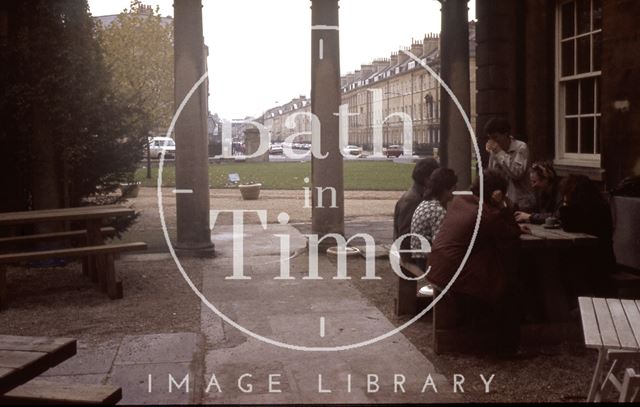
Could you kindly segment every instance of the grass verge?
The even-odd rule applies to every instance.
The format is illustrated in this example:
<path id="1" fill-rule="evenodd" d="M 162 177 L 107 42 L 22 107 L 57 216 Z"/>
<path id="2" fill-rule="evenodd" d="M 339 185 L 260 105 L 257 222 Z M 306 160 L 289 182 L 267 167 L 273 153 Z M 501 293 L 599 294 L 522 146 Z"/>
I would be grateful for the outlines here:
<path id="1" fill-rule="evenodd" d="M 215 163 L 209 165 L 209 184 L 211 188 L 227 188 L 228 173 L 239 173 L 241 183 L 257 182 L 262 184 L 264 189 L 283 190 L 301 189 L 309 185 L 303 181 L 311 175 L 311 162 L 282 162 L 260 163 L 246 163 L 235 162 L 231 163 Z M 406 190 L 412 185 L 411 174 L 414 165 L 395 163 L 391 161 L 344 161 L 344 174 L 345 190 L 362 190 L 381 191 Z M 158 168 L 152 168 L 152 178 L 146 179 L 146 168 L 141 168 L 136 173 L 136 180 L 141 182 L 143 186 L 157 186 Z M 175 187 L 175 166 L 165 166 L 163 170 L 163 187 Z"/>

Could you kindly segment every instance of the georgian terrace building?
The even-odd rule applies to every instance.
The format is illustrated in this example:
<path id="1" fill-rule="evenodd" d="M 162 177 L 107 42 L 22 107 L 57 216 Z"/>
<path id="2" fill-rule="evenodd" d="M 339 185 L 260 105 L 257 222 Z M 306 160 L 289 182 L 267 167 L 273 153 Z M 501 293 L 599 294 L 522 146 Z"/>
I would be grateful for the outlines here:
<path id="1" fill-rule="evenodd" d="M 392 114 L 401 112 L 411 117 L 412 122 L 414 151 L 428 151 L 437 146 L 440 140 L 440 83 L 421 65 L 403 51 L 409 52 L 438 73 L 440 68 L 440 39 L 438 34 L 427 34 L 422 41 L 413 41 L 411 45 L 391 54 L 390 58 L 379 58 L 368 64 L 362 65 L 360 70 L 341 76 L 342 104 L 349 104 L 349 135 L 348 144 L 360 145 L 366 150 L 373 150 L 374 109 L 375 105 L 374 89 L 379 92 L 381 105 L 382 119 Z M 301 96 L 283 105 L 270 109 L 259 119 L 271 133 L 271 141 L 280 142 L 292 134 L 311 131 L 311 121 L 300 116 L 296 121 L 297 125 L 296 129 L 288 129 L 285 125 L 286 118 L 297 112 L 311 112 L 310 99 Z M 395 116 L 377 125 L 382 126 L 384 146 L 403 143 L 403 123 L 399 117 Z M 475 22 L 469 22 L 471 95 L 475 95 Z M 470 120 L 475 129 L 475 97 L 472 96 Z M 295 139 L 299 142 L 310 142 L 310 134 Z"/>
<path id="2" fill-rule="evenodd" d="M 311 121 L 307 115 L 300 115 L 296 117 L 292 117 L 291 120 L 295 120 L 295 128 L 287 128 L 286 123 L 287 119 L 291 116 L 298 113 L 311 113 L 311 101 L 305 95 L 302 95 L 282 105 L 267 110 L 257 121 L 263 124 L 269 130 L 272 142 L 282 142 L 288 137 L 296 133 L 306 133 L 296 138 L 295 142 L 300 143 L 311 143 Z"/>

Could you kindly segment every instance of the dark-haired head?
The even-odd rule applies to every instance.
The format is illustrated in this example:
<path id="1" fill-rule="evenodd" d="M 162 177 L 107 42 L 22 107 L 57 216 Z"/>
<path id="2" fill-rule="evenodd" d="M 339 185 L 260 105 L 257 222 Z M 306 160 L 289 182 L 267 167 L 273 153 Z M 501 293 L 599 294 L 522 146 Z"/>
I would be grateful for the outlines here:
<path id="1" fill-rule="evenodd" d="M 485 133 L 488 139 L 498 144 L 502 150 L 508 150 L 509 146 L 511 142 L 511 127 L 508 121 L 500 117 L 496 117 L 489 120 L 484 127 Z"/>
<path id="2" fill-rule="evenodd" d="M 427 184 L 425 193 L 423 197 L 426 200 L 438 199 L 443 200 L 443 194 L 448 192 L 450 193 L 456 186 L 458 179 L 454 171 L 446 168 L 437 168 L 431 175 Z"/>
<path id="3" fill-rule="evenodd" d="M 483 172 L 483 201 L 487 203 L 491 202 L 492 194 L 499 189 L 505 196 L 508 185 L 508 181 L 502 174 L 495 170 L 490 169 Z M 478 176 L 474 181 L 471 189 L 473 194 L 479 197 L 480 195 L 480 179 Z"/>
<path id="4" fill-rule="evenodd" d="M 486 124 L 484 128 L 485 135 L 489 136 L 491 138 L 493 135 L 498 134 L 509 135 L 511 131 L 511 127 L 509 123 L 506 119 L 499 117 L 494 117 L 489 120 Z"/>
<path id="5" fill-rule="evenodd" d="M 420 160 L 416 163 L 412 173 L 412 178 L 416 184 L 424 187 L 432 173 L 439 168 L 439 164 L 435 159 L 431 158 L 426 158 Z"/>
<path id="6" fill-rule="evenodd" d="M 530 175 L 531 185 L 534 190 L 543 191 L 555 188 L 557 184 L 557 175 L 554 168 L 552 163 L 547 161 L 541 161 L 533 164 L 531 168 Z"/>

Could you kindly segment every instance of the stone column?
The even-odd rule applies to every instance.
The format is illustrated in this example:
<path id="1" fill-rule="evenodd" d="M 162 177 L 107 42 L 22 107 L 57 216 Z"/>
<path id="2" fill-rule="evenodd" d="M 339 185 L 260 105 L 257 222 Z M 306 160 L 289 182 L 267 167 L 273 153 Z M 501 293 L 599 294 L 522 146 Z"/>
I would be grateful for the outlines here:
<path id="1" fill-rule="evenodd" d="M 325 159 L 312 157 L 312 183 L 313 187 L 312 232 L 321 236 L 330 233 L 344 234 L 344 204 L 343 159 L 340 149 L 339 136 L 339 119 L 337 115 L 341 101 L 338 14 L 338 0 L 311 0 L 312 6 L 312 82 L 311 96 L 312 112 L 319 120 L 321 124 L 320 146 L 322 154 L 329 153 Z M 320 193 L 318 188 L 322 188 L 324 192 Z"/>
<path id="2" fill-rule="evenodd" d="M 531 161 L 546 160 L 554 160 L 555 140 L 553 136 L 555 132 L 555 89 L 553 85 L 555 80 L 555 7 L 545 0 L 528 0 L 525 5 L 525 38 L 530 39 L 525 43 L 524 56 L 525 77 L 524 82 L 524 106 L 517 106 L 523 111 L 524 125 L 524 134 L 514 133 L 518 137 L 527 137 Z"/>
<path id="3" fill-rule="evenodd" d="M 512 128 L 512 134 L 521 139 L 524 134 L 525 101 L 524 82 L 524 53 L 529 44 L 525 42 L 525 23 L 523 18 L 525 5 L 530 8 L 530 2 L 507 0 L 476 0 L 477 28 L 476 32 L 477 92 L 476 98 L 477 120 L 477 132 L 483 156 L 483 164 L 487 165 L 488 155 L 483 148 L 487 140 L 483 132 L 485 124 L 493 117 L 501 117 L 509 120 Z M 529 42 L 544 42 L 547 35 L 545 26 L 539 26 L 537 34 Z M 537 131 L 546 131 L 544 126 Z M 543 1 L 544 7 L 548 7 L 548 3 Z"/>
<path id="4" fill-rule="evenodd" d="M 203 83 L 188 101 L 175 126 L 176 152 L 176 189 L 185 192 L 176 194 L 177 218 L 177 249 L 195 254 L 202 253 L 212 253 L 214 247 L 211 241 L 209 221 L 210 217 L 208 173 L 207 108 L 207 84 Z M 176 109 L 190 90 L 204 74 L 206 68 L 205 59 L 202 18 L 202 6 L 200 0 L 174 0 L 174 9 L 175 103 Z"/>
<path id="5" fill-rule="evenodd" d="M 602 115 L 600 128 L 601 134 L 600 142 L 603 168 L 605 169 L 604 179 L 606 188 L 615 188 L 624 178 L 634 175 L 640 175 L 640 116 L 640 93 L 637 88 L 640 83 L 640 37 L 638 33 L 638 22 L 636 17 L 640 11 L 640 2 L 625 2 L 617 0 L 603 2 L 602 17 L 603 21 L 601 61 L 602 67 L 601 90 L 601 109 Z"/>
<path id="6" fill-rule="evenodd" d="M 468 116 L 470 111 L 470 86 L 469 53 L 468 0 L 441 0 L 442 6 L 441 63 L 441 75 L 444 82 L 449 86 Z M 441 94 L 441 139 L 439 152 L 442 165 L 454 170 L 458 178 L 458 188 L 463 190 L 468 188 L 471 183 L 471 141 L 468 129 L 461 113 L 450 96 L 443 90 Z"/>

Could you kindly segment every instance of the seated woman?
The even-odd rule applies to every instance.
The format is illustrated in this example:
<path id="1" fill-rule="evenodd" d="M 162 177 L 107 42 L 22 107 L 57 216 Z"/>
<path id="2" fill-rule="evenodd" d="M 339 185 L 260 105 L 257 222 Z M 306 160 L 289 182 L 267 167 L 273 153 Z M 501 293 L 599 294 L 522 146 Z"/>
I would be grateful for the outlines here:
<path id="1" fill-rule="evenodd" d="M 415 235 L 420 235 L 424 237 L 432 244 L 446 213 L 446 207 L 453 197 L 453 191 L 457 183 L 457 177 L 452 169 L 439 168 L 432 173 L 427 184 L 427 187 L 423 196 L 423 200 L 416 209 L 413 215 L 411 225 L 411 233 Z M 424 253 L 412 252 L 413 261 L 424 269 L 425 263 L 425 257 Z M 422 246 L 419 237 L 411 235 L 411 249 L 415 251 L 420 250 Z"/>
<path id="2" fill-rule="evenodd" d="M 520 310 L 517 305 L 518 295 L 516 291 L 519 236 L 522 231 L 515 221 L 512 210 L 506 201 L 507 180 L 496 171 L 488 170 L 484 174 L 484 190 L 482 214 L 477 236 L 469 257 L 457 278 L 449 289 L 448 294 L 453 294 L 464 316 L 471 316 L 473 322 L 483 317 L 489 317 L 489 323 L 483 325 L 495 333 L 497 352 L 508 354 L 516 352 L 519 341 Z M 457 272 L 468 249 L 475 229 L 480 201 L 479 192 L 479 180 L 476 179 L 472 188 L 473 195 L 455 197 L 449 206 L 447 213 L 436 238 L 431 252 L 427 259 L 431 269 L 426 278 L 430 283 L 442 289 L 446 287 Z"/>
<path id="3" fill-rule="evenodd" d="M 559 189 L 559 179 L 551 163 L 547 162 L 537 162 L 532 165 L 530 172 L 530 177 L 531 185 L 535 195 L 535 204 L 530 213 L 519 211 L 515 213 L 516 221 L 520 222 L 536 224 L 544 224 L 546 219 L 550 217 L 557 217 L 559 208 L 562 202 L 562 198 Z"/>
<path id="4" fill-rule="evenodd" d="M 574 249 L 565 257 L 567 285 L 570 289 L 569 293 L 573 303 L 577 304 L 577 297 L 582 295 L 603 296 L 609 296 L 613 294 L 613 289 L 608 277 L 615 267 L 615 258 L 612 239 L 613 231 L 613 226 L 609 204 L 593 182 L 587 177 L 583 175 L 570 175 L 561 184 L 560 189 L 563 199 L 563 203 L 559 210 L 561 224 L 565 231 L 572 232 L 584 233 L 598 237 L 597 247 L 586 249 Z"/>

